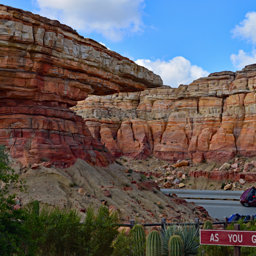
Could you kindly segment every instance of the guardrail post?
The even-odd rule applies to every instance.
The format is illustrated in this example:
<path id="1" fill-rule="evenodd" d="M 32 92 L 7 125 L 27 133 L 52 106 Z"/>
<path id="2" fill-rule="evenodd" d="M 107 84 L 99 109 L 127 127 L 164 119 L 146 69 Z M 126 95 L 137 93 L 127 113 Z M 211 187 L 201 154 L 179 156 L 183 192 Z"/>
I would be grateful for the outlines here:
<path id="1" fill-rule="evenodd" d="M 133 219 L 131 219 L 130 222 L 130 228 L 132 229 L 133 228 L 135 224 L 135 220 Z"/>
<path id="2" fill-rule="evenodd" d="M 195 218 L 195 225 L 196 229 L 200 229 L 200 225 L 199 218 Z"/>
<path id="3" fill-rule="evenodd" d="M 167 219 L 163 218 L 161 220 L 161 227 L 162 231 L 165 231 L 166 227 L 166 220 Z"/>
<path id="4" fill-rule="evenodd" d="M 240 247 L 238 246 L 234 246 L 234 256 L 240 256 L 241 255 L 240 252 Z M 240 225 L 238 224 L 234 224 L 234 229 L 236 230 L 240 230 Z"/>
<path id="5" fill-rule="evenodd" d="M 228 218 L 227 217 L 225 218 L 224 229 L 226 229 L 228 225 Z"/>

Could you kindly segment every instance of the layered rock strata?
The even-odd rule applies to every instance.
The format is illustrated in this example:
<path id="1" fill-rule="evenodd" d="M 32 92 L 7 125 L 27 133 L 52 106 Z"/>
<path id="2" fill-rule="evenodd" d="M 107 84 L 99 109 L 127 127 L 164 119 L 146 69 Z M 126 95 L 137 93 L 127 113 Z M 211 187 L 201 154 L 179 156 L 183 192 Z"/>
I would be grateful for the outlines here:
<path id="1" fill-rule="evenodd" d="M 90 133 L 82 118 L 78 116 L 69 108 L 75 105 L 77 101 L 85 99 L 88 94 L 103 95 L 119 92 L 139 91 L 162 84 L 161 78 L 153 73 L 90 39 L 84 38 L 79 35 L 71 28 L 58 22 L 14 8 L 0 5 L 0 144 L 6 145 L 10 150 L 13 157 L 18 159 L 24 166 L 44 161 L 62 167 L 72 165 L 77 158 L 82 158 L 93 164 L 106 165 L 111 162 L 111 158 L 107 151 L 101 143 L 92 138 Z"/>
<path id="2" fill-rule="evenodd" d="M 165 160 L 176 161 L 180 159 L 191 159 L 196 163 L 207 161 L 226 161 L 237 155 L 246 156 L 256 156 L 256 65 L 250 65 L 238 72 L 220 72 L 211 74 L 207 77 L 199 79 L 188 85 L 181 85 L 177 88 L 163 87 L 135 93 L 121 93 L 105 97 L 90 96 L 84 101 L 79 103 L 75 108 L 76 112 L 84 118 L 93 137 L 103 143 L 115 157 L 123 155 L 135 158 L 143 158 L 152 155 Z"/>

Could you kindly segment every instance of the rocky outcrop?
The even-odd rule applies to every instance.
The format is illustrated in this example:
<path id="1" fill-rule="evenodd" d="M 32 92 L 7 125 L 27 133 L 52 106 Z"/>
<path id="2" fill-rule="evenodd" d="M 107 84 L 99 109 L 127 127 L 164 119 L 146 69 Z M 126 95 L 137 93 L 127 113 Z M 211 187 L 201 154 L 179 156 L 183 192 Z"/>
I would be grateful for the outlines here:
<path id="1" fill-rule="evenodd" d="M 17 9 L 0 5 L 0 144 L 6 145 L 10 150 L 13 157 L 18 159 L 24 165 L 28 165 L 41 162 L 45 162 L 64 167 L 73 164 L 77 158 L 82 158 L 93 164 L 107 165 L 112 159 L 102 144 L 93 139 L 82 118 L 78 116 L 69 108 L 75 105 L 77 101 L 85 99 L 88 94 L 103 95 L 119 92 L 139 91 L 162 84 L 161 78 L 153 73 L 90 39 L 84 38 L 79 35 L 72 29 L 55 21 Z"/>
<path id="2" fill-rule="evenodd" d="M 232 72 L 220 72 L 211 74 L 205 78 L 201 78 L 188 85 L 181 85 L 177 88 L 163 87 L 136 93 L 122 93 L 102 97 L 90 96 L 84 101 L 79 103 L 75 108 L 76 112 L 84 118 L 93 137 L 103 143 L 115 157 L 123 155 L 135 158 L 143 158 L 152 155 L 164 160 L 175 161 L 182 159 L 192 159 L 196 163 L 207 161 L 213 161 L 224 162 L 237 155 L 246 156 L 256 156 L 256 150 L 256 65 L 248 65 L 242 71 Z"/>

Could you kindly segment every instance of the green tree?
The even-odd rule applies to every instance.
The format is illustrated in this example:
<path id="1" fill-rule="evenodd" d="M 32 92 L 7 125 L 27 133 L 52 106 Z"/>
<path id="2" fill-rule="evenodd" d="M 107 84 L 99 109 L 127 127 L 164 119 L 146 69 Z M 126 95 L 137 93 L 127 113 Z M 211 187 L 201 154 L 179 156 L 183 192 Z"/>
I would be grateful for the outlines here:
<path id="1" fill-rule="evenodd" d="M 96 214 L 94 212 L 92 208 L 88 208 L 87 214 L 83 228 L 84 230 L 82 238 L 84 242 L 84 246 L 87 250 L 85 255 L 92 256 L 103 256 L 101 255 L 109 256 L 113 253 L 113 249 L 112 244 L 116 238 L 118 234 L 118 227 L 114 224 L 118 222 L 118 217 L 116 213 L 110 213 L 107 207 L 101 206 Z"/>
<path id="2" fill-rule="evenodd" d="M 0 255 L 11 255 L 15 254 L 22 255 L 31 255 L 26 251 L 27 247 L 26 239 L 27 239 L 23 224 L 24 217 L 25 217 L 22 210 L 14 210 L 15 200 L 14 202 L 15 194 L 9 194 L 9 190 L 10 186 L 20 186 L 19 177 L 9 165 L 8 157 L 3 146 L 0 146 Z"/>

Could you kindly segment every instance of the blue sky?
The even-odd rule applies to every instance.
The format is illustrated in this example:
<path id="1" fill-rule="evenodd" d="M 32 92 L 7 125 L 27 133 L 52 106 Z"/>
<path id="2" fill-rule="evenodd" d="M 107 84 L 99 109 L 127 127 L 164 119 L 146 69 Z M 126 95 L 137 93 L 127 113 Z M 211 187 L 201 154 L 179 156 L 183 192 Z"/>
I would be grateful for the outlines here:
<path id="1" fill-rule="evenodd" d="M 199 77 L 207 75 L 212 72 L 227 70 L 239 70 L 245 65 L 256 62 L 256 0 L 133 0 L 4 0 L 0 3 L 34 12 L 52 18 L 58 19 L 62 22 L 70 25 L 85 37 L 89 37 L 104 44 L 111 49 L 129 58 L 161 75 L 165 83 L 175 88 L 181 83 L 186 84 Z"/>

